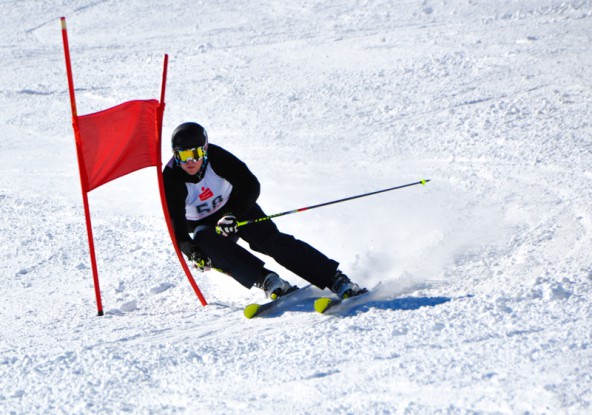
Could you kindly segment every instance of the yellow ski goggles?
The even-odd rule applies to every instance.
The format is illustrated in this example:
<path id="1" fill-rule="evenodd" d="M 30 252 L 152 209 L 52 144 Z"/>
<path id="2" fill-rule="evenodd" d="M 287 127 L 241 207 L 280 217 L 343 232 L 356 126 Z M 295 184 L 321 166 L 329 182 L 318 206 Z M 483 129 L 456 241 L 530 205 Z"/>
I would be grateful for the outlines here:
<path id="1" fill-rule="evenodd" d="M 179 150 L 174 152 L 176 160 L 182 163 L 186 163 L 192 160 L 196 162 L 205 157 L 206 153 L 205 147 L 199 147 L 183 150 Z"/>

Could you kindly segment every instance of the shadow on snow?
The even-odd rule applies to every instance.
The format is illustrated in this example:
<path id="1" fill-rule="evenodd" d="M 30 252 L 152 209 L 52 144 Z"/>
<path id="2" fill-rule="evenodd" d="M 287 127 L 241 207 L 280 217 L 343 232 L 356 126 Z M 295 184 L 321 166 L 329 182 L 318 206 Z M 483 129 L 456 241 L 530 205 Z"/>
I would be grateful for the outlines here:
<path id="1" fill-rule="evenodd" d="M 345 302 L 328 311 L 325 315 L 339 316 L 343 317 L 354 316 L 358 314 L 367 312 L 373 309 L 401 311 L 407 311 L 416 310 L 425 307 L 434 307 L 448 302 L 453 299 L 449 297 L 408 297 L 404 298 L 399 298 L 388 300 L 370 300 L 359 303 L 355 303 L 350 305 Z M 260 317 L 267 318 L 280 316 L 287 312 L 314 312 L 314 298 L 310 298 L 294 304 L 287 305 Z"/>

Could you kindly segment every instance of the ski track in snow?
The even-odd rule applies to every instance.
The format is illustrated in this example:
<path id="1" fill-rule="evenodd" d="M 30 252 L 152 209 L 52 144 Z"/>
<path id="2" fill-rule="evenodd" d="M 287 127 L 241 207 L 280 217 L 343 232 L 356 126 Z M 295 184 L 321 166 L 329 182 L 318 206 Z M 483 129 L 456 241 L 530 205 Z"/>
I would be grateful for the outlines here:
<path id="1" fill-rule="evenodd" d="M 586 414 L 592 412 L 592 123 L 591 1 L 402 1 L 274 2 L 200 1 L 122 2 L 79 0 L 68 2 L 7 1 L 1 34 L 0 199 L 0 414 L 215 413 L 474 414 Z M 264 297 L 214 272 L 195 276 L 210 305 L 201 308 L 177 263 L 161 213 L 154 170 L 143 170 L 91 192 L 90 200 L 105 316 L 97 318 L 79 185 L 59 21 L 61 15 L 67 17 L 79 114 L 95 112 L 128 100 L 158 97 L 163 53 L 170 54 L 163 147 L 166 159 L 170 134 L 178 123 L 193 119 L 206 125 L 212 139 L 245 160 L 262 182 L 261 204 L 269 214 L 427 178 L 428 184 L 277 219 L 277 225 L 339 260 L 345 273 L 368 287 L 382 281 L 385 288 L 369 303 L 335 316 L 316 315 L 309 299 L 270 318 L 244 319 L 241 307 Z M 267 261 L 292 283 L 304 284 L 299 278 Z"/>

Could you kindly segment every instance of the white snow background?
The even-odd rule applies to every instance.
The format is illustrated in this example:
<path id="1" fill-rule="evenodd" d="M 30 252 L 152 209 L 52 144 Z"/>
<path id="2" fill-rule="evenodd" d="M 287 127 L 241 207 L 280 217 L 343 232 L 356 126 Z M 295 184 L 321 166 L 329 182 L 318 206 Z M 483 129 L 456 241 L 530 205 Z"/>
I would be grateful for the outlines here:
<path id="1" fill-rule="evenodd" d="M 592 413 L 592 0 L 474 0 L 200 1 L 27 0 L 1 2 L 0 174 L 0 414 L 425 414 L 585 414 Z M 168 161 L 170 132 L 182 121 L 198 121 L 208 129 L 211 139 L 243 159 L 262 182 L 261 206 L 270 214 L 428 178 L 430 183 L 276 219 L 278 226 L 340 261 L 342 270 L 359 283 L 370 287 L 382 280 L 385 289 L 369 304 L 332 317 L 313 313 L 311 299 L 272 318 L 245 320 L 241 307 L 265 297 L 216 272 L 194 276 L 210 304 L 202 308 L 179 266 L 162 217 L 154 168 L 142 170 L 89 193 L 105 315 L 97 318 L 76 159 L 59 18 L 66 15 L 79 114 L 95 112 L 129 100 L 159 98 L 163 54 L 170 54 L 162 153 Z M 294 284 L 304 285 L 299 278 L 268 260 L 268 265 Z"/>

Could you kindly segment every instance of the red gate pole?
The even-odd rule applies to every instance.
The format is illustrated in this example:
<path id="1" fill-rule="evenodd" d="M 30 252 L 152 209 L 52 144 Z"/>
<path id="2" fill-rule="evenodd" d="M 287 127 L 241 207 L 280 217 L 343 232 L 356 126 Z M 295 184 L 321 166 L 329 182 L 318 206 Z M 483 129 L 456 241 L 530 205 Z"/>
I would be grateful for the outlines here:
<path id="1" fill-rule="evenodd" d="M 98 316 L 103 316 L 103 311 L 98 274 L 92 229 L 89 205 L 88 200 L 88 179 L 86 175 L 86 170 L 83 159 L 77 112 L 76 105 L 73 78 L 72 72 L 66 23 L 65 17 L 61 17 L 61 25 L 64 50 L 68 82 L 69 93 L 71 105 L 73 127 L 74 131 L 82 194 L 89 248 L 96 300 L 98 312 Z"/>
<path id="2" fill-rule="evenodd" d="M 158 133 L 157 142 L 157 176 L 162 207 L 168 229 L 176 254 L 189 282 L 200 301 L 202 306 L 206 306 L 207 302 L 196 283 L 177 243 L 169 213 L 164 187 L 162 172 L 162 148 L 161 150 L 162 136 L 163 118 L 165 103 L 165 96 L 168 61 L 168 55 L 165 53 L 164 58 L 160 102 L 158 109 L 157 129 Z"/>

